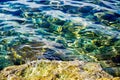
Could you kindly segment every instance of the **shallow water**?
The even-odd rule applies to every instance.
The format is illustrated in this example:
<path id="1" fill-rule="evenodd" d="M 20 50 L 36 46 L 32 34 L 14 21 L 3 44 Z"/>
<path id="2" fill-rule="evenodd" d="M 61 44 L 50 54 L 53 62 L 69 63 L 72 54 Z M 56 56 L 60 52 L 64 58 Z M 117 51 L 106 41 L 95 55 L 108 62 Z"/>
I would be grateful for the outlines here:
<path id="1" fill-rule="evenodd" d="M 114 72 L 113 75 L 120 75 L 119 70 L 120 72 L 120 66 L 119 68 L 120 62 L 120 1 L 118 0 L 0 0 L 0 69 L 2 69 L 7 66 L 13 65 L 17 65 L 33 60 L 38 59 L 61 60 L 76 60 L 93 61 L 101 63 L 104 69 L 109 71 L 110 72 Z M 110 70 L 115 70 L 113 71 Z"/>

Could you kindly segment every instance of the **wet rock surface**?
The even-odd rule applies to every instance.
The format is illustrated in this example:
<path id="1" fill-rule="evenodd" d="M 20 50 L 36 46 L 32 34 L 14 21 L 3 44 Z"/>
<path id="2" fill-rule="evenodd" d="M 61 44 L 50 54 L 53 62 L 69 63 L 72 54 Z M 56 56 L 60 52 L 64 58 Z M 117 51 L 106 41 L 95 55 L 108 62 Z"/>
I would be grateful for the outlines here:
<path id="1" fill-rule="evenodd" d="M 85 79 L 94 80 L 105 80 L 103 79 L 108 80 L 118 80 L 120 79 L 119 77 L 117 78 L 113 78 L 113 76 L 112 76 L 107 73 L 103 71 L 100 65 L 100 64 L 92 62 L 75 61 L 53 61 L 43 60 L 39 60 L 37 61 L 33 61 L 26 64 L 25 64 L 18 66 L 14 66 L 8 67 L 3 70 L 0 72 L 0 76 L 1 80 L 9 80 L 7 79 L 12 80 L 63 80 L 61 79 L 68 80 L 70 79 L 75 80 L 87 80 Z"/>

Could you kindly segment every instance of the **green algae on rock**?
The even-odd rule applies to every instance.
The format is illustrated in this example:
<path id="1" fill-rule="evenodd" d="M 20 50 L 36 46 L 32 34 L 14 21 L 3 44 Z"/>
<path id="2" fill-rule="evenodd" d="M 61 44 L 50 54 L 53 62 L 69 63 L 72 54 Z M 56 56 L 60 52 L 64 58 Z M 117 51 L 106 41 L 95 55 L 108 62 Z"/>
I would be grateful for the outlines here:
<path id="1" fill-rule="evenodd" d="M 14 65 L 13 64 L 13 62 L 9 60 L 11 59 L 8 58 L 9 56 L 2 55 L 4 56 L 0 56 L 0 70 L 6 67 Z"/>
<path id="2" fill-rule="evenodd" d="M 11 66 L 6 68 L 0 72 L 0 76 L 1 80 L 9 80 L 7 79 L 12 80 L 85 80 L 87 79 L 92 80 L 96 80 L 102 78 L 112 79 L 113 77 L 107 73 L 103 71 L 99 64 L 97 63 L 90 62 L 76 61 L 54 61 L 42 60 L 38 61 L 40 60 L 36 61 L 32 61 L 32 62 L 17 66 Z"/>

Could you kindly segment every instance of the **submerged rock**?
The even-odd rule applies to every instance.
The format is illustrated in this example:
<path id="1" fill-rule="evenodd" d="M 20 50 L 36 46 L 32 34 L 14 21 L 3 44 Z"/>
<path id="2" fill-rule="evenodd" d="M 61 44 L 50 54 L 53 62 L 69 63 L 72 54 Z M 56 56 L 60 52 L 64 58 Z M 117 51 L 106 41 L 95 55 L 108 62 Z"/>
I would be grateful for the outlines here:
<path id="1" fill-rule="evenodd" d="M 24 21 L 15 21 L 20 24 L 21 22 L 21 25 L 14 28 L 13 26 L 1 28 L 0 31 L 1 29 L 0 35 L 2 36 L 0 42 L 0 56 L 4 54 L 8 56 L 10 60 L 6 59 L 0 59 L 0 68 L 3 68 L 7 66 L 11 65 L 11 63 L 15 65 L 19 65 L 24 63 L 28 60 L 32 61 L 33 60 L 39 59 L 58 60 L 70 61 L 75 59 L 87 61 L 95 61 L 97 62 L 105 60 L 106 61 L 113 60 L 109 63 L 112 64 L 116 63 L 114 66 L 112 65 L 109 66 L 109 69 L 112 69 L 112 67 L 116 66 L 117 70 L 119 70 L 120 58 L 119 59 L 120 47 L 120 37 L 119 32 L 120 34 L 119 27 L 119 23 L 120 19 L 119 16 L 114 13 L 105 12 L 105 13 L 102 12 L 98 10 L 94 15 L 95 16 L 91 16 L 93 12 L 92 10 L 96 10 L 91 6 L 86 6 L 88 5 L 78 8 L 80 7 L 75 7 L 67 5 L 66 4 L 62 10 L 65 10 L 67 14 L 67 12 L 75 14 L 76 12 L 81 13 L 85 14 L 89 18 L 95 19 L 95 23 L 88 20 L 83 17 L 77 17 L 80 15 L 82 16 L 82 14 L 80 14 L 76 16 L 69 15 L 65 15 L 62 11 L 51 10 L 47 13 L 50 13 L 48 14 L 44 12 L 42 13 L 38 11 L 36 13 L 36 9 L 24 10 L 23 8 L 23 11 L 22 16 L 26 19 L 24 23 Z M 86 12 L 90 12 L 90 16 L 89 16 Z M 106 64 L 104 68 L 108 69 Z M 100 24 L 96 24 L 96 20 L 98 23 Z M 6 38 L 5 36 L 10 36 Z M 11 53 L 8 54 L 7 51 Z M 6 64 L 1 64 L 4 63 Z"/>
<path id="2" fill-rule="evenodd" d="M 5 67 L 13 65 L 13 61 L 12 63 L 8 58 L 8 56 L 0 56 L 0 70 L 4 68 Z"/>
<path id="3" fill-rule="evenodd" d="M 23 65 L 15 66 L 11 66 L 6 68 L 0 72 L 0 76 L 1 80 L 119 80 L 120 78 L 118 78 L 114 79 L 113 76 L 110 75 L 102 70 L 101 66 L 97 63 L 90 62 L 76 61 L 53 61 L 43 60 L 39 60 L 37 61 L 33 61 L 29 63 Z"/>

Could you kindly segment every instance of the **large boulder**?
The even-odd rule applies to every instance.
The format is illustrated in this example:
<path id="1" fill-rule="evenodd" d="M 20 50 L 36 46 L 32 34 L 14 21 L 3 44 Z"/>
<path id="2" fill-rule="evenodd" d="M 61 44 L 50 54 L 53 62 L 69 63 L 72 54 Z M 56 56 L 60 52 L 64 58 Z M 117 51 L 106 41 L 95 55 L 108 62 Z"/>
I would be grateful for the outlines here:
<path id="1" fill-rule="evenodd" d="M 55 61 L 43 60 L 39 60 L 37 61 L 33 61 L 22 65 L 16 66 L 10 66 L 6 68 L 0 72 L 0 76 L 1 80 L 111 80 L 109 79 L 113 80 L 119 80 L 120 78 L 116 78 L 114 79 L 113 76 L 109 75 L 109 74 L 102 70 L 101 66 L 97 63 L 90 62 L 76 61 Z"/>

